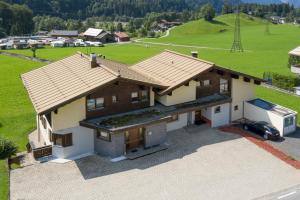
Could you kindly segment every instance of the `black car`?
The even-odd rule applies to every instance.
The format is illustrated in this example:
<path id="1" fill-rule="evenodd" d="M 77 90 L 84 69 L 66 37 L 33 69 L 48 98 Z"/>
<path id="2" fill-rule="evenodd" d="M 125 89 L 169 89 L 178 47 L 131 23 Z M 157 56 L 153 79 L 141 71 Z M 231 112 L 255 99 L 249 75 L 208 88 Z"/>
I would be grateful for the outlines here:
<path id="1" fill-rule="evenodd" d="M 274 140 L 278 140 L 281 139 L 280 132 L 273 126 L 266 122 L 262 121 L 256 122 L 250 121 L 243 123 L 243 127 L 246 131 L 247 130 L 251 131 L 265 138 L 266 139 Z"/>

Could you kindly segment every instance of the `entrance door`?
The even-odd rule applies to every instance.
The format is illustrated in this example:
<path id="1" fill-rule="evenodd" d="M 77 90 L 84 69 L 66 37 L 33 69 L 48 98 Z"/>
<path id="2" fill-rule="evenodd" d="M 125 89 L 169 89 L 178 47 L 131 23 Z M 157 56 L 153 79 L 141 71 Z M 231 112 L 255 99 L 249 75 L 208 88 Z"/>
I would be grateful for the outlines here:
<path id="1" fill-rule="evenodd" d="M 195 124 L 198 125 L 205 124 L 206 123 L 203 119 L 202 117 L 201 110 L 197 110 L 199 111 L 195 111 Z"/>
<path id="2" fill-rule="evenodd" d="M 143 144 L 143 137 L 144 139 L 143 135 L 144 129 L 142 128 L 134 128 L 136 129 L 132 129 L 126 132 L 126 150 L 129 150 L 134 149 L 138 147 Z"/>

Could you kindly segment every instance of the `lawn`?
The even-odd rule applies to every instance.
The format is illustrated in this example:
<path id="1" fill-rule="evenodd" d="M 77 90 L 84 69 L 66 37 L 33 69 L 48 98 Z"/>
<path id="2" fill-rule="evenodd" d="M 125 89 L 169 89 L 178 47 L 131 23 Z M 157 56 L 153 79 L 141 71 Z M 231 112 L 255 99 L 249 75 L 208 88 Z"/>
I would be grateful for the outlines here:
<path id="1" fill-rule="evenodd" d="M 9 191 L 8 184 L 8 174 L 6 166 L 6 162 L 4 160 L 0 160 L 0 200 L 6 200 L 8 196 L 8 189 Z"/>
<path id="2" fill-rule="evenodd" d="M 214 63 L 256 76 L 262 77 L 263 72 L 268 71 L 278 72 L 282 74 L 290 74 L 289 68 L 287 67 L 288 59 L 288 52 L 292 49 L 300 45 L 300 41 L 299 37 L 300 33 L 300 28 L 291 24 L 281 25 L 269 25 L 270 33 L 269 35 L 265 33 L 266 26 L 264 21 L 256 18 L 251 19 L 245 15 L 241 15 L 241 34 L 243 47 L 246 51 L 242 53 L 230 53 L 229 50 L 220 50 L 203 48 L 198 50 L 201 58 L 214 62 Z M 230 49 L 233 41 L 234 19 L 234 15 L 224 15 L 216 18 L 214 23 L 212 23 L 201 20 L 190 22 L 171 30 L 170 35 L 167 37 L 156 39 L 145 39 L 142 41 L 151 42 L 155 42 L 190 45 L 213 48 L 219 48 Z"/>
<path id="3" fill-rule="evenodd" d="M 26 60 L 0 55 L 0 97 L 0 121 L 1 125 L 0 130 L 0 135 L 5 137 L 9 139 L 18 144 L 20 151 L 24 151 L 27 141 L 27 133 L 32 130 L 35 126 L 35 117 L 33 108 L 25 90 L 23 86 L 20 78 L 20 74 L 35 68 L 42 65 L 41 63 L 33 62 Z"/>

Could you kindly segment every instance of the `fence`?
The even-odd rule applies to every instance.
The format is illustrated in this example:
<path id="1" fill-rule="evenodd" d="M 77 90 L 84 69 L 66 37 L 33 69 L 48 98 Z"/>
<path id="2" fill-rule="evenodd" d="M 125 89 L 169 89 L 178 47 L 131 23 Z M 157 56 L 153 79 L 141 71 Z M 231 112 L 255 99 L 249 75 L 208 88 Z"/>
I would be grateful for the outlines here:
<path id="1" fill-rule="evenodd" d="M 35 159 L 43 157 L 52 155 L 52 147 L 50 144 L 49 146 L 39 147 L 41 148 L 32 149 L 32 152 Z"/>

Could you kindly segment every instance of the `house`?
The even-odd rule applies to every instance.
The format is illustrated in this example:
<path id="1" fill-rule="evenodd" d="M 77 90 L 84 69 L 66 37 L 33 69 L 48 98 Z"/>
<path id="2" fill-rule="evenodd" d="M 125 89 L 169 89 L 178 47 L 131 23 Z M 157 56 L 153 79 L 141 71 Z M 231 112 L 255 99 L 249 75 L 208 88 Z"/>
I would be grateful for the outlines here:
<path id="1" fill-rule="evenodd" d="M 286 18 L 277 16 L 271 16 L 270 19 L 272 23 L 277 24 L 285 24 L 286 20 Z"/>
<path id="2" fill-rule="evenodd" d="M 78 37 L 78 31 L 76 30 L 52 30 L 49 34 L 50 36 L 55 38 L 62 37 L 69 38 Z"/>
<path id="3" fill-rule="evenodd" d="M 127 33 L 123 32 L 115 32 L 114 36 L 115 34 L 115 40 L 118 42 L 126 42 L 130 41 L 130 38 Z"/>
<path id="4" fill-rule="evenodd" d="M 23 40 L 13 40 L 13 48 L 16 49 L 24 49 L 28 48 L 28 44 L 27 41 L 22 39 Z"/>
<path id="5" fill-rule="evenodd" d="M 102 29 L 88 28 L 83 34 L 83 38 L 84 36 L 85 40 L 92 41 L 97 41 L 102 43 L 106 43 L 115 42 L 115 40 L 114 35 Z"/>
<path id="6" fill-rule="evenodd" d="M 49 44 L 53 47 L 64 47 L 65 46 L 65 42 L 61 40 L 55 40 L 57 41 L 53 41 Z"/>
<path id="7" fill-rule="evenodd" d="M 291 72 L 298 74 L 300 74 L 300 46 L 292 50 L 288 53 L 290 58 L 289 59 L 291 66 Z"/>
<path id="8" fill-rule="evenodd" d="M 167 137 L 167 132 L 195 124 L 197 125 L 206 124 L 212 127 L 217 127 L 229 124 L 231 122 L 245 117 L 244 108 L 245 102 L 255 99 L 255 85 L 259 85 L 262 80 L 252 76 L 224 68 L 207 61 L 196 58 L 197 54 L 193 52 L 194 57 L 181 54 L 176 52 L 166 50 L 161 53 L 145 60 L 130 67 L 126 65 L 108 60 L 104 56 L 100 58 L 93 54 L 89 57 L 81 53 L 76 54 L 32 71 L 22 74 L 22 80 L 27 90 L 36 112 L 37 136 L 39 142 L 52 148 L 52 156 L 59 158 L 74 159 L 95 153 L 113 158 L 131 154 L 136 151 L 158 147 L 164 145 Z"/>

